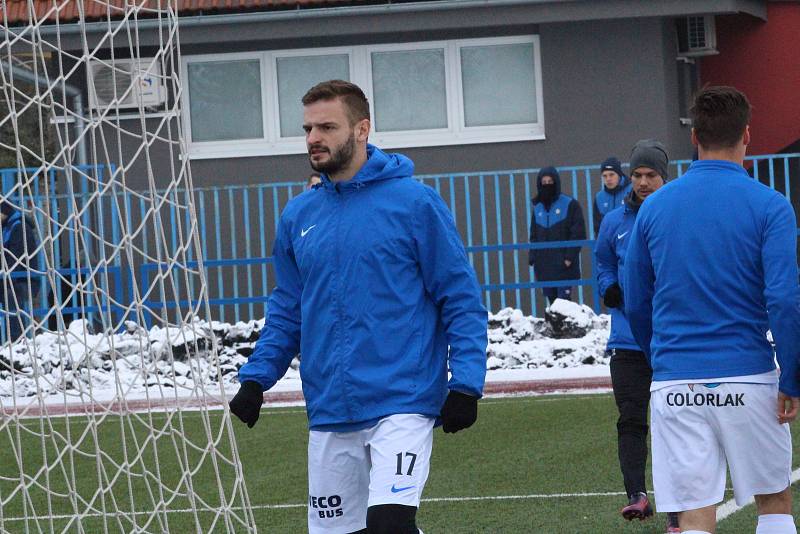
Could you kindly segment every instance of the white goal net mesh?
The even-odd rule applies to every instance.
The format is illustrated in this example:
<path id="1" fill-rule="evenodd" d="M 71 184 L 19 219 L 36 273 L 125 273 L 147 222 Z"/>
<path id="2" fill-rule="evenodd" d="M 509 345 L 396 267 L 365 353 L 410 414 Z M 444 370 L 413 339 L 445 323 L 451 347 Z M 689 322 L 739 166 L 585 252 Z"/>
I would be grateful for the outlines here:
<path id="1" fill-rule="evenodd" d="M 0 532 L 50 533 L 149 532 L 256 532 L 229 414 L 223 409 L 225 380 L 209 312 L 190 171 L 185 155 L 180 116 L 181 88 L 177 1 L 61 1 L 2 0 L 3 39 L 0 43 L 0 169 L 0 227 L 3 237 L 0 289 Z"/>

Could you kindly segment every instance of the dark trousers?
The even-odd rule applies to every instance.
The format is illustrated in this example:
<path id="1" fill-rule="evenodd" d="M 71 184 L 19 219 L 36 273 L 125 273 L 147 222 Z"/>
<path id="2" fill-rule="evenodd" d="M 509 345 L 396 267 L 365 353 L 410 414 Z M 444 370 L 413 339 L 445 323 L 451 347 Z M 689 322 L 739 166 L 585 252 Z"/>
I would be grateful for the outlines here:
<path id="1" fill-rule="evenodd" d="M 556 298 L 559 298 L 567 300 L 571 300 L 572 292 L 572 287 L 546 287 L 542 288 L 544 296 L 546 297 L 549 306 Z"/>
<path id="2" fill-rule="evenodd" d="M 648 424 L 647 420 L 652 370 L 644 352 L 621 349 L 614 349 L 611 356 L 610 367 L 614 395 L 619 413 L 617 424 L 619 461 L 628 497 L 639 492 L 646 492 L 645 472 L 648 451 L 647 446 Z"/>
<path id="3" fill-rule="evenodd" d="M 12 281 L 0 286 L 5 288 L 0 292 L 0 305 L 6 313 L 5 318 L 5 334 L 7 334 L 7 341 L 13 342 L 19 339 L 23 334 L 23 332 L 29 323 L 29 319 L 33 305 L 33 300 L 38 293 L 39 285 L 36 283 L 31 284 L 31 292 L 29 289 L 28 280 L 21 278 Z"/>

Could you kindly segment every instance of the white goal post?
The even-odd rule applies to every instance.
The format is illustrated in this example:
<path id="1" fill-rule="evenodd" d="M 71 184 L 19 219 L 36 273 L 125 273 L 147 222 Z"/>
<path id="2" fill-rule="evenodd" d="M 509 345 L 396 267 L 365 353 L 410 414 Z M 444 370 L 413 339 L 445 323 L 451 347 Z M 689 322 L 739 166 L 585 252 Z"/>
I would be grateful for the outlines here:
<path id="1" fill-rule="evenodd" d="M 256 532 L 229 411 L 221 409 L 225 401 L 224 373 L 209 310 L 190 168 L 180 117 L 181 90 L 178 4 L 175 0 L 111 2 L 3 0 L 3 38 L 0 44 L 0 230 L 3 234 L 0 297 L 0 532 L 61 533 Z M 9 20 L 11 9 L 25 10 L 25 20 Z"/>

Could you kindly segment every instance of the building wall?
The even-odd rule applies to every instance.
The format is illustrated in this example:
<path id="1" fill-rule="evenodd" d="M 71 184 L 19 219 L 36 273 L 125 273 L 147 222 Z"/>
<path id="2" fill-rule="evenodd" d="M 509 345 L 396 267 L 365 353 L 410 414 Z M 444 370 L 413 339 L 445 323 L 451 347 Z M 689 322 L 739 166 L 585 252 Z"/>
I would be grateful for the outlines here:
<path id="1" fill-rule="evenodd" d="M 689 130 L 679 124 L 679 82 L 673 19 L 654 17 L 567 22 L 533 23 L 519 17 L 487 22 L 453 14 L 438 22 L 426 14 L 415 14 L 391 28 L 415 28 L 410 31 L 383 31 L 366 19 L 341 19 L 336 26 L 316 27 L 308 21 L 296 24 L 292 34 L 285 25 L 240 26 L 208 35 L 208 28 L 181 29 L 182 55 L 318 46 L 329 46 L 536 34 L 540 35 L 546 140 L 401 149 L 416 163 L 417 174 L 448 173 L 587 164 L 597 164 L 612 153 L 625 161 L 634 142 L 642 138 L 662 139 L 674 160 L 690 157 Z M 178 158 L 179 125 L 174 121 L 153 117 L 145 122 L 151 144 L 146 151 L 140 151 L 143 139 L 140 120 L 120 120 L 120 128 L 100 127 L 113 163 L 124 168 L 127 187 L 147 190 L 150 178 L 159 186 L 165 186 L 183 163 Z M 197 188 L 237 184 L 254 184 L 303 180 L 310 169 L 305 154 L 282 156 L 192 160 L 190 166 L 193 185 Z M 259 228 L 251 210 L 248 222 L 237 211 L 240 205 L 229 206 L 222 197 L 218 222 L 208 221 L 225 236 L 237 235 L 237 239 L 224 239 L 220 251 L 210 242 L 208 259 L 244 257 L 241 247 L 232 250 L 245 230 Z M 502 269 L 492 255 L 487 266 L 476 253 L 476 268 L 480 280 L 496 280 L 502 270 L 510 281 L 515 267 L 527 273 L 526 254 L 507 253 Z M 526 208 L 530 200 L 519 178 L 515 183 L 515 205 L 518 221 L 517 241 L 527 241 Z M 583 178 L 573 180 L 565 176 L 564 191 L 581 201 L 591 236 L 588 214 L 592 201 Z M 510 194 L 504 187 L 500 201 L 500 215 L 488 208 L 486 218 L 508 217 Z M 219 295 L 228 294 L 228 281 L 237 279 L 244 288 L 244 272 L 225 277 L 226 288 Z M 513 242 L 509 235 L 495 235 L 490 231 L 486 242 Z M 584 277 L 591 277 L 589 249 L 583 252 Z M 269 214 L 265 230 L 270 250 L 274 213 Z M 478 196 L 477 182 L 472 181 L 473 202 Z M 466 235 L 463 216 L 457 221 L 462 234 Z M 522 308 L 532 310 L 529 297 Z M 153 52 L 143 47 L 142 56 Z M 208 227 L 206 240 L 213 235 Z M 256 249 L 251 255 L 262 256 Z"/>
<path id="2" fill-rule="evenodd" d="M 671 19 L 647 18 L 470 29 L 457 31 L 395 33 L 356 39 L 350 33 L 325 40 L 326 47 L 356 43 L 394 42 L 539 33 L 541 41 L 545 130 L 546 140 L 401 149 L 415 161 L 417 172 L 423 174 L 538 167 L 546 165 L 595 164 L 613 153 L 624 160 L 635 141 L 641 138 L 657 138 L 666 143 L 674 159 L 689 157 L 691 153 L 688 129 L 679 125 L 678 94 L 678 67 L 674 55 L 674 26 Z M 191 164 L 195 186 L 208 186 L 226 183 L 260 183 L 266 181 L 298 181 L 304 179 L 309 169 L 305 155 L 193 160 Z M 190 44 L 182 46 L 182 55 L 227 51 L 258 50 L 270 47 L 283 49 L 293 45 L 307 47 L 314 39 L 253 40 L 231 45 Z M 168 161 L 168 151 L 166 144 L 152 147 L 150 156 L 152 165 L 159 167 Z M 132 137 L 123 145 L 123 154 L 133 154 L 137 141 Z M 123 121 L 123 125 L 135 135 L 139 130 L 139 121 Z M 156 119 L 148 121 L 149 128 L 158 123 Z M 242 38 L 251 36 L 245 31 Z"/>
<path id="3" fill-rule="evenodd" d="M 714 85 L 732 85 L 743 91 L 748 97 L 754 108 L 751 124 L 752 141 L 749 152 L 753 154 L 768 154 L 780 151 L 800 139 L 800 90 L 800 61 L 800 40 L 797 35 L 800 24 L 800 2 L 767 2 L 767 21 L 744 15 L 716 16 L 716 22 L 718 55 L 705 57 L 700 61 L 700 74 L 702 82 Z"/>

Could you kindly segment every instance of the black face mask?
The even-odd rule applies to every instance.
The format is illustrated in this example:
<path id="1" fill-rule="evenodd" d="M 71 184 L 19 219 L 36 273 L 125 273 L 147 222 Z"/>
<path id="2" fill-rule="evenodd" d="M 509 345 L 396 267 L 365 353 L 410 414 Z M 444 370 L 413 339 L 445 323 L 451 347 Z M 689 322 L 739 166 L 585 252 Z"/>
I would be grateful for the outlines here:
<path id="1" fill-rule="evenodd" d="M 539 197 L 540 201 L 548 205 L 552 203 L 555 199 L 557 191 L 555 184 L 543 184 L 538 188 Z"/>

